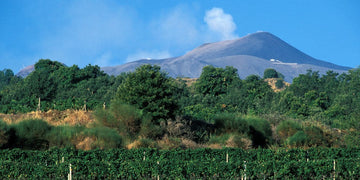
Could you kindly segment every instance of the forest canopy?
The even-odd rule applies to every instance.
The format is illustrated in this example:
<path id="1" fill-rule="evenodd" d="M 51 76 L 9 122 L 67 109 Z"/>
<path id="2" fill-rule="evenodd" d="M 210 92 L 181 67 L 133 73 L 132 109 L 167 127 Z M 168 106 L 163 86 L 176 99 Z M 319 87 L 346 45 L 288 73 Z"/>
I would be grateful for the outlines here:
<path id="1" fill-rule="evenodd" d="M 274 78 L 277 86 L 284 87 L 283 75 L 272 68 L 265 70 L 263 77 L 251 75 L 241 80 L 236 69 L 232 67 L 221 68 L 210 66 L 205 66 L 200 77 L 193 83 L 187 83 L 186 79 L 179 78 L 175 79 L 171 77 L 158 66 L 154 65 L 144 65 L 139 67 L 133 72 L 123 73 L 117 76 L 110 76 L 101 71 L 99 66 L 88 65 L 82 69 L 75 65 L 68 67 L 61 63 L 47 59 L 41 59 L 35 65 L 35 70 L 24 78 L 14 75 L 13 71 L 8 69 L 0 71 L 0 112 L 5 114 L 38 111 L 77 109 L 94 112 L 99 127 L 95 130 L 84 133 L 101 133 L 105 132 L 117 134 L 104 136 L 104 142 L 116 140 L 110 147 L 119 147 L 134 140 L 138 136 L 143 138 L 142 143 L 148 146 L 155 146 L 152 141 L 163 137 L 186 138 L 198 143 L 215 143 L 226 146 L 231 139 L 233 146 L 242 148 L 255 147 L 268 147 L 272 145 L 285 146 L 319 146 L 336 147 L 347 146 L 356 143 L 360 133 L 360 68 L 350 70 L 345 74 L 341 74 L 331 71 L 321 75 L 316 71 L 308 70 L 306 74 L 302 74 L 293 79 L 293 83 L 280 92 L 275 92 L 264 79 L 269 78 Z M 17 147 L 16 143 L 8 144 L 10 130 L 19 131 L 13 135 L 24 136 L 21 141 L 34 142 L 29 140 L 30 135 L 22 134 L 24 126 L 31 126 L 31 124 L 19 124 L 11 127 L 1 122 L 0 132 L 4 137 L 0 142 L 0 146 L 7 147 Z M 59 129 L 34 120 L 44 129 L 40 131 L 47 137 Z M 336 128 L 346 133 L 341 135 L 331 132 Z M 181 125 L 182 129 L 172 129 Z M 49 139 L 42 139 L 49 142 L 54 140 Z"/>

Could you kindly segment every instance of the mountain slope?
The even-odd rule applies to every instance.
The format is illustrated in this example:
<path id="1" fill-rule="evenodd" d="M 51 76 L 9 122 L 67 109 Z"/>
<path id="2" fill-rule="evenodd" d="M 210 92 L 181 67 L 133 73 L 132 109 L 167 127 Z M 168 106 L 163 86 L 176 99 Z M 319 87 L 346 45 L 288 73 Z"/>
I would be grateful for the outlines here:
<path id="1" fill-rule="evenodd" d="M 286 63 L 290 63 L 309 64 L 331 68 L 347 70 L 347 68 L 323 61 L 315 59 L 309 56 L 295 48 L 290 45 L 279 38 L 267 32 L 258 32 L 243 37 L 235 40 L 231 40 L 218 42 L 209 44 L 205 44 L 197 48 L 183 56 L 178 59 L 187 59 L 200 60 L 211 59 L 221 57 L 237 55 L 249 55 L 268 60 L 273 59 L 279 60 Z"/>
<path id="2" fill-rule="evenodd" d="M 120 72 L 132 71 L 137 67 L 144 63 L 161 65 L 162 69 L 168 72 L 170 76 L 177 77 L 199 77 L 204 66 L 211 65 L 218 67 L 232 66 L 238 69 L 239 74 L 242 79 L 249 75 L 254 74 L 261 76 L 266 68 L 273 68 L 285 75 L 285 80 L 291 82 L 294 77 L 306 73 L 309 68 L 322 74 L 329 70 L 332 70 L 341 73 L 345 72 L 351 68 L 336 65 L 325 61 L 318 60 L 304 53 L 293 47 L 279 38 L 267 32 L 257 32 L 238 39 L 204 44 L 198 47 L 182 56 L 175 58 L 165 59 L 158 61 L 154 60 L 150 61 L 143 60 L 133 62 L 118 66 L 113 69 L 110 67 L 104 67 L 103 70 L 108 73 L 116 75 Z"/>
<path id="3" fill-rule="evenodd" d="M 285 76 L 285 80 L 289 82 L 300 74 L 305 74 L 309 68 L 315 71 L 319 71 L 320 74 L 325 74 L 329 69 L 339 73 L 347 72 L 350 68 L 333 64 L 328 62 L 316 59 L 302 52 L 270 33 L 266 32 L 257 32 L 237 39 L 204 44 L 196 48 L 182 56 L 172 58 L 156 60 L 147 60 L 143 59 L 116 66 L 108 67 L 102 67 L 103 71 L 111 75 L 118 75 L 123 72 L 129 72 L 144 64 L 154 64 L 158 65 L 172 77 L 186 77 L 195 78 L 200 76 L 203 67 L 207 65 L 212 65 L 216 67 L 221 67 L 232 66 L 238 69 L 238 73 L 242 79 L 251 74 L 262 76 L 265 69 L 269 68 L 273 68 L 280 72 Z M 18 73 L 25 76 L 34 69 L 27 69 Z"/>

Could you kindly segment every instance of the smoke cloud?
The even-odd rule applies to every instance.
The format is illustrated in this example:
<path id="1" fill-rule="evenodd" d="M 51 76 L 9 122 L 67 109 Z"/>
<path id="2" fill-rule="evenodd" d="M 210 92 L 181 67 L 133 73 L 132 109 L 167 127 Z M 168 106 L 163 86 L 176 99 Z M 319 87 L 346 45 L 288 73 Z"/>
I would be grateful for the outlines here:
<path id="1" fill-rule="evenodd" d="M 224 13 L 223 9 L 219 8 L 212 8 L 211 10 L 207 11 L 205 15 L 204 20 L 207 24 L 209 29 L 214 32 L 219 34 L 221 36 L 221 40 L 225 40 L 234 39 L 238 37 L 235 33 L 236 28 L 236 24 L 235 24 L 231 15 L 229 14 Z"/>

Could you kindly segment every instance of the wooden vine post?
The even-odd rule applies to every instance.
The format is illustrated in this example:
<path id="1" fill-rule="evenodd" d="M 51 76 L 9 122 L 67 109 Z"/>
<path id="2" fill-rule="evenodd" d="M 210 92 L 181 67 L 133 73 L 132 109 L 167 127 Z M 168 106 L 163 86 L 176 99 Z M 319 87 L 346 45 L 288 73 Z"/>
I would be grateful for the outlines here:
<path id="1" fill-rule="evenodd" d="M 68 180 L 72 180 L 72 171 L 71 164 L 69 164 L 69 169 Z"/>
<path id="2" fill-rule="evenodd" d="M 229 161 L 229 156 L 227 152 L 226 154 L 226 163 L 230 162 Z"/>
<path id="3" fill-rule="evenodd" d="M 158 171 L 157 179 L 158 180 L 160 180 L 159 174 L 160 174 Z M 159 161 L 157 161 L 158 170 L 160 169 L 159 165 Z"/>
<path id="4" fill-rule="evenodd" d="M 333 172 L 334 170 L 333 174 L 334 172 L 333 176 L 333 180 L 337 179 L 336 178 L 336 162 L 334 158 L 333 163 Z"/>
<path id="5" fill-rule="evenodd" d="M 246 180 L 247 179 L 246 174 L 246 161 L 244 161 L 244 173 L 241 179 L 244 180 Z"/>
<path id="6" fill-rule="evenodd" d="M 38 103 L 37 111 L 40 111 L 41 105 L 41 98 L 39 96 Z"/>

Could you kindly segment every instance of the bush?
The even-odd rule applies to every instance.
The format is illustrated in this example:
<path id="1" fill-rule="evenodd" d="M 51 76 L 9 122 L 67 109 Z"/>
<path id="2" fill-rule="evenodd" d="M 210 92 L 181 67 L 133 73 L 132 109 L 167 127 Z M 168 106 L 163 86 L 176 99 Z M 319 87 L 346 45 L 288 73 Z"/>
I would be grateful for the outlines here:
<path id="1" fill-rule="evenodd" d="M 9 138 L 9 134 L 10 128 L 3 120 L 0 120 L 0 148 L 1 148 L 8 143 Z"/>
<path id="2" fill-rule="evenodd" d="M 239 117 L 235 117 L 235 115 L 233 114 L 228 114 L 224 113 L 224 114 L 217 115 L 214 119 L 215 122 L 214 125 L 216 129 L 219 133 L 229 133 L 233 132 L 234 133 L 247 134 L 249 131 L 249 126 L 247 122 L 243 119 Z"/>
<path id="3" fill-rule="evenodd" d="M 83 136 L 86 137 L 90 137 L 94 139 L 95 139 L 95 141 L 91 146 L 92 149 L 98 148 L 101 149 L 120 148 L 121 148 L 123 144 L 122 137 L 118 134 L 116 130 L 108 128 L 109 127 L 96 127 L 94 128 L 86 128 L 82 133 Z"/>
<path id="4" fill-rule="evenodd" d="M 252 141 L 247 137 L 242 136 L 238 135 L 232 135 L 226 142 L 226 147 L 236 148 L 249 149 L 251 148 Z"/>
<path id="5" fill-rule="evenodd" d="M 308 141 L 306 145 L 310 147 L 323 146 L 327 146 L 328 144 L 328 142 L 325 136 L 323 130 L 318 127 L 315 126 L 305 127 L 305 132 L 308 137 Z"/>
<path id="6" fill-rule="evenodd" d="M 286 140 L 288 138 L 292 136 L 297 132 L 301 130 L 301 128 L 300 124 L 294 121 L 290 120 L 286 120 L 281 122 L 276 129 L 277 134 L 279 135 L 282 140 Z"/>
<path id="7" fill-rule="evenodd" d="M 292 136 L 287 139 L 287 144 L 294 147 L 298 147 L 306 145 L 307 141 L 308 141 L 308 137 L 305 133 L 304 131 L 299 131 Z"/>
<path id="8" fill-rule="evenodd" d="M 132 137 L 136 136 L 139 133 L 141 125 L 142 120 L 141 113 L 134 107 L 130 105 L 124 104 L 119 101 L 114 100 L 112 102 L 109 110 L 99 109 L 94 112 L 95 116 L 98 122 L 104 126 L 111 128 L 117 129 L 120 132 L 124 132 L 127 136 Z"/>
<path id="9" fill-rule="evenodd" d="M 139 133 L 142 138 L 147 139 L 160 139 L 165 133 L 165 128 L 159 125 L 157 125 L 152 122 L 150 117 L 144 117 L 142 121 L 140 133 Z"/>
<path id="10" fill-rule="evenodd" d="M 309 126 L 311 127 L 306 127 L 303 131 L 299 131 L 292 136 L 287 139 L 287 144 L 289 144 L 291 146 L 298 147 L 303 146 L 308 147 L 327 146 L 328 144 L 328 142 L 324 135 L 322 130 L 318 127 L 314 126 Z"/>
<path id="11" fill-rule="evenodd" d="M 28 119 L 30 120 L 25 120 L 20 122 L 14 126 L 15 131 L 17 140 L 16 145 L 17 147 L 21 147 L 25 149 L 46 149 L 49 147 L 49 143 L 47 139 L 46 138 L 48 133 L 51 131 L 52 127 L 48 123 L 43 120 L 39 119 Z"/>
<path id="12" fill-rule="evenodd" d="M 278 89 L 282 89 L 284 86 L 285 85 L 283 80 L 282 79 L 278 79 L 275 84 L 276 88 Z"/>
<path id="13" fill-rule="evenodd" d="M 251 148 L 252 142 L 246 135 L 234 134 L 229 133 L 225 133 L 220 135 L 215 136 L 211 136 L 207 144 L 209 144 L 209 146 L 214 145 L 218 145 L 221 147 L 225 147 L 238 148 L 247 149 Z"/>
<path id="14" fill-rule="evenodd" d="M 250 136 L 253 143 L 253 147 L 257 148 L 258 147 L 265 147 L 271 143 L 272 141 L 272 132 L 270 124 L 267 120 L 258 118 L 249 117 L 246 119 L 248 123 L 250 128 L 249 132 L 249 136 Z"/>
<path id="15" fill-rule="evenodd" d="M 211 144 L 220 144 L 221 146 L 225 146 L 226 142 L 230 137 L 233 134 L 226 133 L 224 133 L 220 135 L 211 135 L 208 142 L 206 143 Z"/>
<path id="16" fill-rule="evenodd" d="M 346 147 L 351 148 L 359 147 L 360 145 L 360 132 L 356 131 L 350 131 L 349 133 L 344 136 L 344 140 Z"/>
<path id="17" fill-rule="evenodd" d="M 83 131 L 85 127 L 81 126 L 73 126 L 75 127 L 69 126 L 56 126 L 58 127 L 53 127 L 49 133 L 48 133 L 46 138 L 49 142 L 49 146 L 51 147 L 55 146 L 61 148 L 69 147 L 73 147 L 74 146 L 73 141 L 77 134 L 79 134 Z"/>

